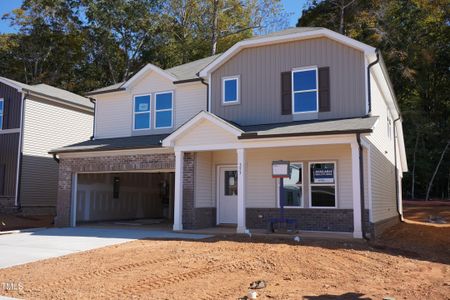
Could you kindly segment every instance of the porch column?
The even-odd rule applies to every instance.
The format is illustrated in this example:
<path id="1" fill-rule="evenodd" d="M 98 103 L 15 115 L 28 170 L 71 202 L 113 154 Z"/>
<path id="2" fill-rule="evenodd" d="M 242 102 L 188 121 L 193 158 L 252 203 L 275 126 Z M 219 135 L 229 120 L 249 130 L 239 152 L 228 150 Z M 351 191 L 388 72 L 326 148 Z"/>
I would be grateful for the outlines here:
<path id="1" fill-rule="evenodd" d="M 175 151 L 175 182 L 174 205 L 174 219 L 173 230 L 183 230 L 183 222 L 182 218 L 183 212 L 183 173 L 184 157 L 184 153 L 180 151 Z"/>
<path id="2" fill-rule="evenodd" d="M 238 179 L 238 200 L 237 217 L 238 221 L 237 228 L 237 233 L 245 233 L 246 227 L 246 216 L 245 201 L 246 189 L 245 185 L 246 173 L 246 166 L 245 149 L 237 149 L 237 157 Z"/>
<path id="3" fill-rule="evenodd" d="M 360 176 L 359 151 L 359 145 L 354 141 L 351 145 L 352 170 L 352 186 L 353 194 L 352 192 L 353 198 L 353 219 L 354 227 L 353 238 L 362 238 L 362 233 L 361 210 L 361 191 L 360 180 L 361 180 Z"/>

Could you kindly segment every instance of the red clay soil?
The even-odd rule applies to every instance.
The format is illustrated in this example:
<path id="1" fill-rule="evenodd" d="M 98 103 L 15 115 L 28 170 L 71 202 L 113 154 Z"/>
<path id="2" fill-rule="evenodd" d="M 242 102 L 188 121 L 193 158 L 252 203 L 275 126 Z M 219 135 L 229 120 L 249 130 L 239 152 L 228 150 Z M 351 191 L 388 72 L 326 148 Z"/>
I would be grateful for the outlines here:
<path id="1" fill-rule="evenodd" d="M 0 282 L 20 283 L 20 291 L 0 290 L 0 294 L 13 297 L 39 299 L 234 299 L 247 295 L 249 283 L 258 280 L 266 280 L 267 287 L 257 291 L 260 299 L 381 299 L 388 296 L 398 299 L 450 299 L 450 256 L 449 249 L 450 226 L 413 223 L 402 223 L 385 233 L 382 239 L 371 245 L 364 242 L 346 241 L 303 241 L 296 243 L 291 239 L 235 237 L 220 237 L 198 241 L 142 240 L 0 270 Z"/>
<path id="2" fill-rule="evenodd" d="M 13 230 L 30 228 L 45 227 L 52 227 L 53 220 L 54 216 L 45 215 L 43 216 L 27 216 L 7 214 L 0 214 L 0 231 L 8 231 Z"/>

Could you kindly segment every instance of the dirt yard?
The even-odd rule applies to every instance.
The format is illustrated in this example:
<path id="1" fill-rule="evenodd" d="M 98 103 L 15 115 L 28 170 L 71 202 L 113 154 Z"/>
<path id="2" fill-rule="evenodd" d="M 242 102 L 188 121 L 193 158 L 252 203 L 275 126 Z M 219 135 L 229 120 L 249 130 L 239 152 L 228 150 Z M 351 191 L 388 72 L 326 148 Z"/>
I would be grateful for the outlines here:
<path id="1" fill-rule="evenodd" d="M 249 283 L 258 280 L 266 280 L 267 287 L 257 291 L 260 299 L 381 299 L 388 296 L 398 299 L 450 299 L 450 226 L 407 222 L 390 229 L 383 238 L 370 245 L 363 242 L 345 241 L 303 241 L 296 243 L 292 239 L 219 237 L 201 241 L 142 240 L 11 268 L 0 270 L 0 282 L 20 284 L 19 292 L 0 290 L 0 294 L 13 297 L 46 299 L 100 299 L 237 299 L 248 294 Z"/>
<path id="2" fill-rule="evenodd" d="M 0 231 L 7 231 L 21 229 L 43 227 L 52 227 L 53 220 L 54 216 L 47 215 L 37 216 L 23 216 L 19 214 L 14 215 L 10 214 L 0 214 Z"/>

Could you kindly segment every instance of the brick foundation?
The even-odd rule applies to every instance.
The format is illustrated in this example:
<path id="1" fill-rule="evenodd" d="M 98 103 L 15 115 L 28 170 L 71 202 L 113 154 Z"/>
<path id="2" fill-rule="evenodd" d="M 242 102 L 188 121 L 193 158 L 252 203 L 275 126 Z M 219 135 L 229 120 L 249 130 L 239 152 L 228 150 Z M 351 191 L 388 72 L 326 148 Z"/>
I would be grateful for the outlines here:
<path id="1" fill-rule="evenodd" d="M 170 153 L 168 154 L 143 154 L 116 156 L 90 157 L 82 158 L 61 158 L 59 168 L 58 194 L 56 211 L 57 215 L 55 219 L 55 225 L 59 227 L 70 226 L 71 197 L 72 191 L 72 177 L 74 173 L 93 172 L 116 172 L 127 171 L 154 170 L 175 169 L 175 155 Z M 185 158 L 188 162 L 191 158 L 192 154 L 186 153 Z M 185 173 L 185 179 L 193 176 L 193 170 L 191 175 Z M 188 182 L 186 192 L 189 198 L 189 188 L 190 184 Z M 189 161 L 184 167 L 189 169 Z M 191 187 L 192 193 L 193 200 L 193 183 Z"/>
<path id="2" fill-rule="evenodd" d="M 399 216 L 395 216 L 375 223 L 370 223 L 370 227 L 369 231 L 371 239 L 379 237 L 384 231 L 397 224 L 401 221 L 400 220 Z"/>

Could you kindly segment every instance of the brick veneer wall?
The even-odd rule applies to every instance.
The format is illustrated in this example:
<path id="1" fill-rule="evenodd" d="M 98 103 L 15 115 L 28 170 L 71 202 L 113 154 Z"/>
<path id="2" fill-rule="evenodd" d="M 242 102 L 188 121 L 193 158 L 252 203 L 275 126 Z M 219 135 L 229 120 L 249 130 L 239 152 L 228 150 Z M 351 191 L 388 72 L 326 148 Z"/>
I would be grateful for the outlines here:
<path id="1" fill-rule="evenodd" d="M 353 232 L 353 209 L 316 209 L 300 208 L 298 209 L 285 209 L 285 217 L 295 219 L 297 220 L 298 229 L 302 230 L 317 231 L 351 232 Z M 271 218 L 280 216 L 280 212 L 279 208 L 246 208 L 246 224 L 249 229 L 267 229 Z M 365 220 L 368 220 L 369 211 L 366 209 L 365 216 Z M 366 221 L 364 225 L 367 230 L 371 225 Z"/>
<path id="2" fill-rule="evenodd" d="M 138 154 L 134 155 L 112 156 L 77 158 L 61 158 L 59 168 L 58 196 L 57 201 L 57 215 L 55 219 L 55 225 L 61 227 L 70 225 L 71 198 L 72 188 L 72 177 L 74 173 L 93 172 L 117 172 L 126 171 L 175 169 L 175 158 L 174 154 Z M 193 155 L 185 154 L 186 160 L 189 161 Z M 189 163 L 185 165 L 185 169 L 189 170 Z M 189 174 L 185 174 L 185 179 L 189 177 Z"/>

